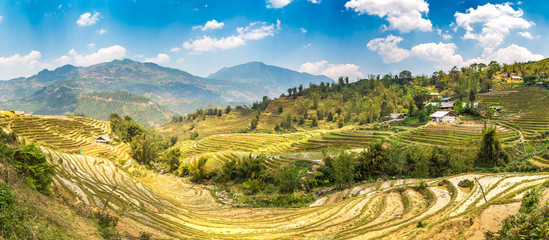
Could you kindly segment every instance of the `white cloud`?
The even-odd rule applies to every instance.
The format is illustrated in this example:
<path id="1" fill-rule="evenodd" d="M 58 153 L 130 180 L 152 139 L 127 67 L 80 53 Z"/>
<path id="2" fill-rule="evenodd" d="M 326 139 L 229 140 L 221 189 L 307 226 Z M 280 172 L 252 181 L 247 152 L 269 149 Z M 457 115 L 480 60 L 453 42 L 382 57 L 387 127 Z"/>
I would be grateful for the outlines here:
<path id="1" fill-rule="evenodd" d="M 513 44 L 506 48 L 502 48 L 492 52 L 487 53 L 482 57 L 486 60 L 484 62 L 486 63 L 493 60 L 502 63 L 510 63 L 519 62 L 536 61 L 544 59 L 543 55 L 538 54 L 534 54 L 527 49 L 523 47 Z"/>
<path id="2" fill-rule="evenodd" d="M 213 38 L 205 35 L 201 38 L 184 42 L 183 44 L 183 48 L 192 50 L 194 53 L 198 54 L 202 52 L 213 51 L 216 49 L 228 49 L 235 48 L 240 46 L 245 45 L 248 40 L 259 40 L 269 36 L 273 36 L 280 28 L 280 22 L 281 21 L 277 20 L 277 25 L 273 24 L 267 25 L 267 23 L 261 22 L 255 22 L 250 24 L 246 27 L 240 27 L 236 29 L 237 34 L 226 37 L 219 38 Z"/>
<path id="3" fill-rule="evenodd" d="M 241 46 L 245 44 L 245 40 L 237 36 L 233 36 L 221 38 L 220 39 L 212 38 L 208 36 L 204 36 L 201 38 L 190 41 L 183 42 L 183 47 L 186 49 L 190 49 L 197 53 L 203 52 L 212 51 L 216 49 L 226 49 L 235 48 Z"/>
<path id="4" fill-rule="evenodd" d="M 267 8 L 282 8 L 291 3 L 293 1 L 291 0 L 267 0 L 268 6 L 267 4 Z"/>
<path id="5" fill-rule="evenodd" d="M 525 38 L 532 39 L 533 39 L 533 36 L 528 32 L 519 32 L 519 35 Z"/>
<path id="6" fill-rule="evenodd" d="M 452 36 L 448 34 L 448 32 L 447 30 L 444 34 L 443 31 L 440 29 L 435 30 L 437 31 L 437 34 L 441 36 L 444 40 L 448 40 L 453 38 Z"/>
<path id="7" fill-rule="evenodd" d="M 94 47 L 96 46 L 95 43 L 91 43 L 87 45 L 88 49 L 96 48 Z"/>
<path id="8" fill-rule="evenodd" d="M 448 69 L 454 66 L 464 66 L 463 56 L 454 53 L 457 47 L 454 43 L 443 43 L 441 42 L 437 44 L 435 43 L 426 43 L 417 45 L 411 48 L 411 56 L 417 57 L 421 59 L 437 62 L 436 68 L 443 69 Z"/>
<path id="9" fill-rule="evenodd" d="M 97 33 L 101 35 L 107 33 L 107 30 L 103 29 L 102 27 L 101 29 L 97 30 Z"/>
<path id="10" fill-rule="evenodd" d="M 536 24 L 522 18 L 523 12 L 521 9 L 515 10 L 511 7 L 509 3 L 499 4 L 494 5 L 489 3 L 485 5 L 477 7 L 477 9 L 470 8 L 464 13 L 455 13 L 457 26 L 464 28 L 466 32 L 462 39 L 470 39 L 477 40 L 484 49 L 494 49 L 503 43 L 505 36 L 509 34 L 510 30 L 515 29 L 527 29 Z M 483 27 L 480 32 L 474 31 L 478 24 Z"/>
<path id="11" fill-rule="evenodd" d="M 4 21 L 3 20 L 3 16 L 0 16 L 0 22 Z"/>
<path id="12" fill-rule="evenodd" d="M 307 33 L 308 31 L 304 28 L 300 28 L 301 33 Z"/>
<path id="13" fill-rule="evenodd" d="M 192 28 L 193 30 L 197 29 L 201 29 L 203 31 L 214 29 L 221 29 L 224 27 L 224 23 L 223 22 L 219 22 L 214 19 L 210 21 L 207 21 L 205 25 L 201 26 L 195 26 Z"/>
<path id="14" fill-rule="evenodd" d="M 431 21 L 422 17 L 423 14 L 428 14 L 429 10 L 429 4 L 423 0 L 350 0 L 344 5 L 348 9 L 352 9 L 360 14 L 366 13 L 370 15 L 375 15 L 382 18 L 385 18 L 389 23 L 388 29 L 393 29 L 398 30 L 401 32 L 409 32 L 415 29 L 423 31 L 432 31 L 432 25 Z"/>
<path id="15" fill-rule="evenodd" d="M 0 79 L 5 80 L 18 77 L 27 76 L 34 74 L 40 70 L 44 68 L 50 67 L 50 65 L 42 62 L 40 60 L 42 56 L 40 52 L 35 50 L 33 50 L 26 55 L 15 54 L 8 57 L 0 57 Z"/>
<path id="16" fill-rule="evenodd" d="M 99 21 L 100 14 L 99 12 L 95 12 L 92 16 L 90 12 L 85 12 L 87 13 L 83 13 L 76 22 L 77 25 L 81 27 L 94 25 L 96 23 Z"/>
<path id="17" fill-rule="evenodd" d="M 62 65 L 67 64 L 74 64 L 80 66 L 87 66 L 99 63 L 111 61 L 115 59 L 119 59 L 126 56 L 127 51 L 124 47 L 117 45 L 100 49 L 96 52 L 88 55 L 80 55 L 73 49 L 70 50 L 67 55 L 62 56 L 54 61 L 55 62 Z"/>
<path id="18" fill-rule="evenodd" d="M 321 2 L 321 0 L 307 0 L 310 2 L 314 4 L 320 4 Z"/>
<path id="19" fill-rule="evenodd" d="M 158 64 L 165 63 L 170 61 L 170 57 L 166 54 L 159 54 L 155 57 L 151 58 L 147 58 L 146 57 L 145 62 L 152 62 Z"/>
<path id="20" fill-rule="evenodd" d="M 342 76 L 347 76 L 352 81 L 359 79 L 364 78 L 364 74 L 358 70 L 359 66 L 352 64 L 329 64 L 325 59 L 324 61 L 314 62 L 309 62 L 302 64 L 299 70 L 301 72 L 306 72 L 311 74 L 320 75 L 324 75 L 335 80 Z"/>
<path id="21" fill-rule="evenodd" d="M 309 43 L 302 46 L 305 48 L 307 48 L 311 46 L 311 43 Z"/>
<path id="22" fill-rule="evenodd" d="M 379 38 L 371 40 L 367 45 L 368 48 L 373 51 L 377 51 L 380 55 L 384 63 L 399 62 L 410 56 L 410 51 L 405 49 L 400 48 L 396 45 L 403 40 L 403 38 L 394 36 L 395 35 L 390 35 L 386 38 Z"/>
<path id="23" fill-rule="evenodd" d="M 178 47 L 174 47 L 169 50 L 172 52 L 177 52 L 181 50 L 182 49 Z"/>

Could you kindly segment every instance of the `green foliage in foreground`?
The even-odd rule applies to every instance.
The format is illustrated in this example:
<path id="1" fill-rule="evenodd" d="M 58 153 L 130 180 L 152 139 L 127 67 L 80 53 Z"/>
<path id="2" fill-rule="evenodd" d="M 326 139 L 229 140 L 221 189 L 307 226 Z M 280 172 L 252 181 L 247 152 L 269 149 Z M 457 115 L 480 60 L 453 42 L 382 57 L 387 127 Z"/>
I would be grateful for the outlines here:
<path id="1" fill-rule="evenodd" d="M 540 203 L 544 206 L 539 206 L 540 190 L 534 186 L 524 197 L 519 211 L 516 215 L 510 216 L 505 219 L 501 230 L 497 232 L 486 232 L 485 235 L 487 240 L 503 240 L 542 239 L 549 239 L 549 206 L 545 203 Z"/>
<path id="2" fill-rule="evenodd" d="M 7 239 L 23 239 L 31 237 L 30 233 L 25 224 L 27 217 L 27 211 L 19 206 L 18 202 L 17 197 L 9 187 L 4 183 L 0 183 L 0 236 Z"/>
<path id="3" fill-rule="evenodd" d="M 39 147 L 33 144 L 29 144 L 17 150 L 13 153 L 14 167 L 18 170 L 20 174 L 24 176 L 27 182 L 30 187 L 39 191 L 42 193 L 46 194 L 50 192 L 49 187 L 53 181 L 52 179 L 54 172 L 54 166 L 47 162 L 46 157 Z"/>

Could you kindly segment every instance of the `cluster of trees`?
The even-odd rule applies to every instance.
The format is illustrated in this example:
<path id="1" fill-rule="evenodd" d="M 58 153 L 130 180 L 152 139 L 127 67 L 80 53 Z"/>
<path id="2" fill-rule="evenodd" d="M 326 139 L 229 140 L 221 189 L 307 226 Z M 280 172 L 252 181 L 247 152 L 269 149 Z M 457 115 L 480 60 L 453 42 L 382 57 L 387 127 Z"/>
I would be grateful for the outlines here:
<path id="1" fill-rule="evenodd" d="M 174 165 L 178 165 L 179 163 L 178 155 L 171 151 L 165 151 L 170 147 L 174 145 L 177 141 L 177 137 L 165 138 L 159 135 L 155 132 L 143 126 L 138 124 L 129 116 L 121 117 L 116 113 L 112 113 L 109 117 L 110 125 L 113 132 L 125 142 L 130 144 L 132 157 L 137 161 L 142 164 L 150 166 L 154 162 L 161 162 L 167 164 L 167 168 L 172 170 L 176 168 Z"/>
<path id="2" fill-rule="evenodd" d="M 495 134 L 495 127 L 488 128 L 484 127 L 481 143 L 478 151 L 465 151 L 455 146 L 443 147 L 421 146 L 414 145 L 406 146 L 392 142 L 389 147 L 384 147 L 384 142 L 374 142 L 367 145 L 361 153 L 356 155 L 341 151 L 334 154 L 325 154 L 324 165 L 318 168 L 318 172 L 309 183 L 311 188 L 319 186 L 333 185 L 342 188 L 355 181 L 372 180 L 378 178 L 385 178 L 394 176 L 422 178 L 432 178 L 468 172 L 476 168 L 496 168 L 505 166 L 510 160 L 509 154 L 503 148 L 499 139 Z"/>

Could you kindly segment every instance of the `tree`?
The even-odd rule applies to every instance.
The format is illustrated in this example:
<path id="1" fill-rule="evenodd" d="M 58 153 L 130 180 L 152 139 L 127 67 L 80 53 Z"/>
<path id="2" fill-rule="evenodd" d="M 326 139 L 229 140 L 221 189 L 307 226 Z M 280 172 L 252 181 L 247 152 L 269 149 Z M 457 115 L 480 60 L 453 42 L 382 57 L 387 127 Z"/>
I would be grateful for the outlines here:
<path id="1" fill-rule="evenodd" d="M 389 160 L 389 157 L 386 150 L 383 147 L 383 142 L 376 142 L 374 143 L 370 143 L 358 157 L 357 176 L 358 179 L 363 180 L 369 179 L 374 176 L 382 175 L 386 173 L 387 164 Z"/>
<path id="2" fill-rule="evenodd" d="M 232 109 L 230 105 L 227 105 L 226 109 L 225 107 L 225 114 L 229 114 Z"/>
<path id="3" fill-rule="evenodd" d="M 333 173 L 333 178 L 337 188 L 342 189 L 353 181 L 354 177 L 355 167 L 354 159 L 352 154 L 341 151 L 338 156 L 334 158 L 332 163 Z"/>
<path id="4" fill-rule="evenodd" d="M 151 162 L 157 159 L 159 152 L 159 147 L 157 143 L 156 139 L 149 135 L 144 133 L 133 139 L 131 143 L 131 149 L 132 157 L 141 164 L 150 165 Z"/>
<path id="5" fill-rule="evenodd" d="M 421 91 L 416 91 L 416 92 L 413 96 L 414 103 L 419 110 L 422 110 L 425 105 L 425 103 L 428 99 L 427 94 L 423 91 L 419 90 Z"/>
<path id="6" fill-rule="evenodd" d="M 161 160 L 165 163 L 168 168 L 167 171 L 170 172 L 176 171 L 179 167 L 180 164 L 179 159 L 181 155 L 181 152 L 179 148 L 172 148 L 164 153 Z"/>
<path id="7" fill-rule="evenodd" d="M 276 172 L 276 179 L 281 192 L 284 193 L 293 193 L 296 188 L 297 190 L 297 188 L 299 184 L 298 174 L 299 174 L 297 167 L 290 164 L 286 165 Z"/>
<path id="8" fill-rule="evenodd" d="M 190 171 L 191 181 L 195 182 L 196 183 L 201 183 L 204 179 L 208 178 L 207 173 L 205 166 L 208 160 L 207 158 L 203 157 L 202 157 L 195 162 L 190 166 Z"/>
<path id="9" fill-rule="evenodd" d="M 481 144 L 477 159 L 477 164 L 486 167 L 501 166 L 509 161 L 509 156 L 503 148 L 499 138 L 496 135 L 496 126 L 487 127 L 486 121 L 482 130 L 482 135 Z"/>

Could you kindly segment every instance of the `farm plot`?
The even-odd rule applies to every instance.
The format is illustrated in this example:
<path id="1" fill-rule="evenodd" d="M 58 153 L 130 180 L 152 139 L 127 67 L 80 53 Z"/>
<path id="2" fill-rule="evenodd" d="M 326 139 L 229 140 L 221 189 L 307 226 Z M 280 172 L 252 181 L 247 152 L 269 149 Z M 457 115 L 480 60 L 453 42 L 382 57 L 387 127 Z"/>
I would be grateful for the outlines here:
<path id="1" fill-rule="evenodd" d="M 506 91 L 501 94 L 480 94 L 479 99 L 480 103 L 485 106 L 502 106 L 502 111 L 498 119 L 501 124 L 511 128 L 514 128 L 523 132 L 525 139 L 532 139 L 543 138 L 543 133 L 549 129 L 549 91 L 536 87 L 532 87 L 528 88 L 523 88 L 513 89 L 513 91 Z"/>
<path id="2" fill-rule="evenodd" d="M 477 177 L 489 198 L 485 203 L 478 187 L 469 192 L 458 194 L 459 188 L 451 181 L 444 187 L 437 186 L 441 179 L 428 180 L 428 188 L 417 188 L 417 181 L 406 181 L 394 180 L 390 182 L 365 185 L 331 194 L 323 201 L 305 208 L 295 209 L 281 209 L 265 208 L 257 209 L 235 208 L 217 203 L 210 193 L 208 189 L 187 183 L 179 178 L 161 175 L 139 179 L 133 178 L 115 166 L 112 162 L 102 158 L 62 153 L 43 148 L 44 152 L 51 154 L 51 161 L 57 168 L 56 184 L 70 192 L 84 203 L 101 209 L 113 187 L 118 186 L 108 206 L 110 211 L 119 213 L 123 222 L 165 238 L 219 239 L 296 239 L 325 237 L 343 239 L 376 239 L 384 237 L 405 237 L 417 234 L 416 224 L 420 219 L 429 223 L 423 231 L 438 231 L 437 226 L 446 222 L 478 215 L 481 210 L 504 201 L 521 201 L 516 196 L 525 191 L 532 185 L 539 185 L 549 178 L 549 174 L 537 175 L 506 174 L 492 175 L 461 175 L 462 179 Z"/>
<path id="3" fill-rule="evenodd" d="M 96 137 L 109 133 L 105 129 L 99 126 L 98 121 L 82 121 L 83 118 L 66 117 L 40 116 L 17 116 L 10 124 L 10 129 L 17 133 L 20 136 L 32 142 L 36 142 L 44 146 L 47 146 L 54 149 L 65 150 L 76 150 L 84 146 L 91 144 Z"/>
<path id="4" fill-rule="evenodd" d="M 483 124 L 465 124 L 461 125 L 445 124 L 434 124 L 436 125 L 431 125 L 401 134 L 399 139 L 406 143 L 441 146 L 448 146 L 454 143 L 480 142 Z M 510 129 L 502 126 L 496 126 L 498 136 L 504 144 L 509 144 L 519 139 L 519 133 L 515 130 Z"/>

